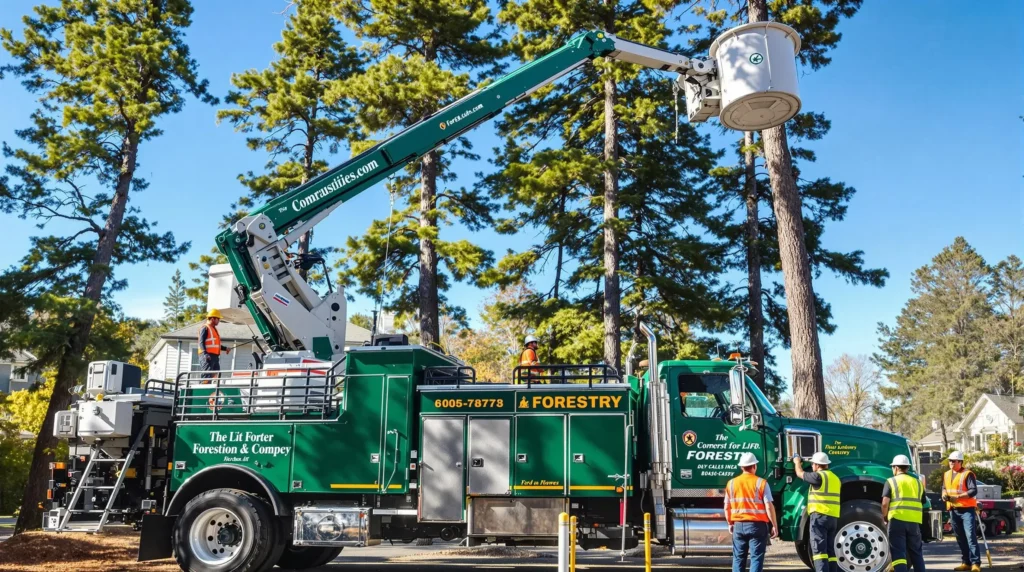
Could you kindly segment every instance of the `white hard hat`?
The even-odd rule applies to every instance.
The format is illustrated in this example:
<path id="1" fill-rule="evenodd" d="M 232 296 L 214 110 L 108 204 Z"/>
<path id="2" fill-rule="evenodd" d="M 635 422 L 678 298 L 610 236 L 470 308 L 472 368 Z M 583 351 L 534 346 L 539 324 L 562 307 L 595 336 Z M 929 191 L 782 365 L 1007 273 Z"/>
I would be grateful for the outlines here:
<path id="1" fill-rule="evenodd" d="M 756 465 L 758 464 L 758 460 L 754 453 L 746 452 L 741 455 L 738 464 L 739 467 L 746 467 Z"/>
<path id="2" fill-rule="evenodd" d="M 537 342 L 538 340 L 535 336 L 531 335 L 529 335 L 525 338 L 524 345 L 534 342 Z"/>
<path id="3" fill-rule="evenodd" d="M 905 455 L 898 455 L 894 457 L 891 466 L 900 466 L 907 467 L 911 466 L 911 462 L 909 458 Z"/>
<path id="4" fill-rule="evenodd" d="M 949 455 L 948 460 L 953 461 L 963 461 L 964 459 L 962 452 L 955 450 Z"/>
<path id="5" fill-rule="evenodd" d="M 829 458 L 827 454 L 823 452 L 815 452 L 811 459 L 812 463 L 820 465 L 830 465 L 831 463 Z"/>

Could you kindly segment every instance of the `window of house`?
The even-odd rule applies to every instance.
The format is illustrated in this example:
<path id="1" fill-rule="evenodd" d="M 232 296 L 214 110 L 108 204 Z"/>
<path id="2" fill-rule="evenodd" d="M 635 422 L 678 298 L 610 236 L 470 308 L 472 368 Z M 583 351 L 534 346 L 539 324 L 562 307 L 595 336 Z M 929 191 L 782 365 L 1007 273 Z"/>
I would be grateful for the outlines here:
<path id="1" fill-rule="evenodd" d="M 197 344 L 191 344 L 187 347 L 191 357 L 190 367 L 190 371 L 201 371 L 200 357 Z"/>
<path id="2" fill-rule="evenodd" d="M 24 383 L 28 381 L 27 377 L 28 375 L 26 370 L 22 369 L 22 366 L 15 364 L 12 365 L 10 379 L 13 382 L 20 382 Z"/>

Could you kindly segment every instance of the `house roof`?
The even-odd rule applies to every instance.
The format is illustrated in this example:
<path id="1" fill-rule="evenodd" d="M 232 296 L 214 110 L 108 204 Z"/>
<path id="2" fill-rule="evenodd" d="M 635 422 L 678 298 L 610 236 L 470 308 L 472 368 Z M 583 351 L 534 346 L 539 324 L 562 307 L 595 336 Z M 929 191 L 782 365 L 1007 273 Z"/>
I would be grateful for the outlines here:
<path id="1" fill-rule="evenodd" d="M 5 363 L 24 364 L 37 359 L 35 355 L 30 352 L 23 350 L 13 350 L 13 359 L 4 359 L 0 360 L 0 363 Z"/>
<path id="2" fill-rule="evenodd" d="M 994 404 L 1010 420 L 1015 424 L 1024 424 L 1024 417 L 1021 417 L 1018 405 L 1024 405 L 1024 396 L 1019 396 L 1015 397 L 1004 395 L 990 394 L 986 393 L 981 396 L 965 418 L 958 424 L 956 429 L 962 431 L 980 412 L 986 400 Z"/>
<path id="3" fill-rule="evenodd" d="M 152 360 L 163 346 L 172 341 L 183 340 L 193 341 L 198 339 L 200 330 L 205 322 L 198 322 L 185 327 L 161 335 L 161 338 L 147 354 L 147 360 Z M 222 322 L 218 325 L 217 330 L 222 340 L 228 342 L 245 342 L 251 340 L 257 331 L 244 324 Z M 366 329 L 348 322 L 346 326 L 346 342 L 353 344 L 359 344 L 370 340 L 371 332 Z"/>
<path id="4" fill-rule="evenodd" d="M 930 433 L 917 441 L 919 445 L 931 445 L 936 444 L 944 447 L 941 430 L 937 430 Z M 947 437 L 952 437 L 953 430 L 951 429 L 947 431 Z"/>

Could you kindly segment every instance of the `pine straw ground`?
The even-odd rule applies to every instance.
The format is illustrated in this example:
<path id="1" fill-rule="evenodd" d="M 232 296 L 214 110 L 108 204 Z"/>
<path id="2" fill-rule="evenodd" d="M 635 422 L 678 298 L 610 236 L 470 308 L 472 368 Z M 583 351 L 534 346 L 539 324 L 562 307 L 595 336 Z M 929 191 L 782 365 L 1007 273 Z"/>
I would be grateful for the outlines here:
<path id="1" fill-rule="evenodd" d="M 140 563 L 136 561 L 138 551 L 139 533 L 127 529 L 121 530 L 111 529 L 101 535 L 82 533 L 66 533 L 58 534 L 38 532 L 28 532 L 8 539 L 0 544 L 0 571 L 23 572 L 85 572 L 130 571 L 174 572 L 180 570 L 173 560 Z"/>

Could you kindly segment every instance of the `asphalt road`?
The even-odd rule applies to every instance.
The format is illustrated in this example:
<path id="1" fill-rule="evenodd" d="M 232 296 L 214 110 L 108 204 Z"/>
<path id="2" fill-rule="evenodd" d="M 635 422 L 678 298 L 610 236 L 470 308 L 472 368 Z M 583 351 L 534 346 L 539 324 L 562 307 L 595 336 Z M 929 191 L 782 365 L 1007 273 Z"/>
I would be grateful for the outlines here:
<path id="1" fill-rule="evenodd" d="M 553 570 L 556 566 L 554 549 L 545 548 L 530 550 L 539 557 L 513 560 L 495 557 L 483 558 L 443 556 L 437 553 L 450 550 L 454 547 L 444 544 L 427 547 L 403 545 L 362 548 L 348 548 L 332 563 L 318 569 L 323 572 L 347 571 L 358 572 L 409 572 L 426 569 L 449 570 Z M 643 558 L 629 557 L 621 562 L 618 550 L 596 550 L 577 553 L 577 569 L 610 572 L 644 570 Z M 1013 570 L 1024 564 L 1024 535 L 1018 534 L 1011 537 L 1004 536 L 990 542 L 995 566 L 1002 570 Z M 652 559 L 652 570 L 704 570 L 727 571 L 731 569 L 730 558 L 683 558 L 665 555 Z M 943 542 L 925 545 L 925 561 L 929 570 L 948 571 L 960 563 L 959 551 L 953 538 L 948 536 Z M 807 572 L 806 568 L 798 559 L 791 543 L 783 543 L 771 547 L 766 562 L 766 570 L 773 572 Z"/>

